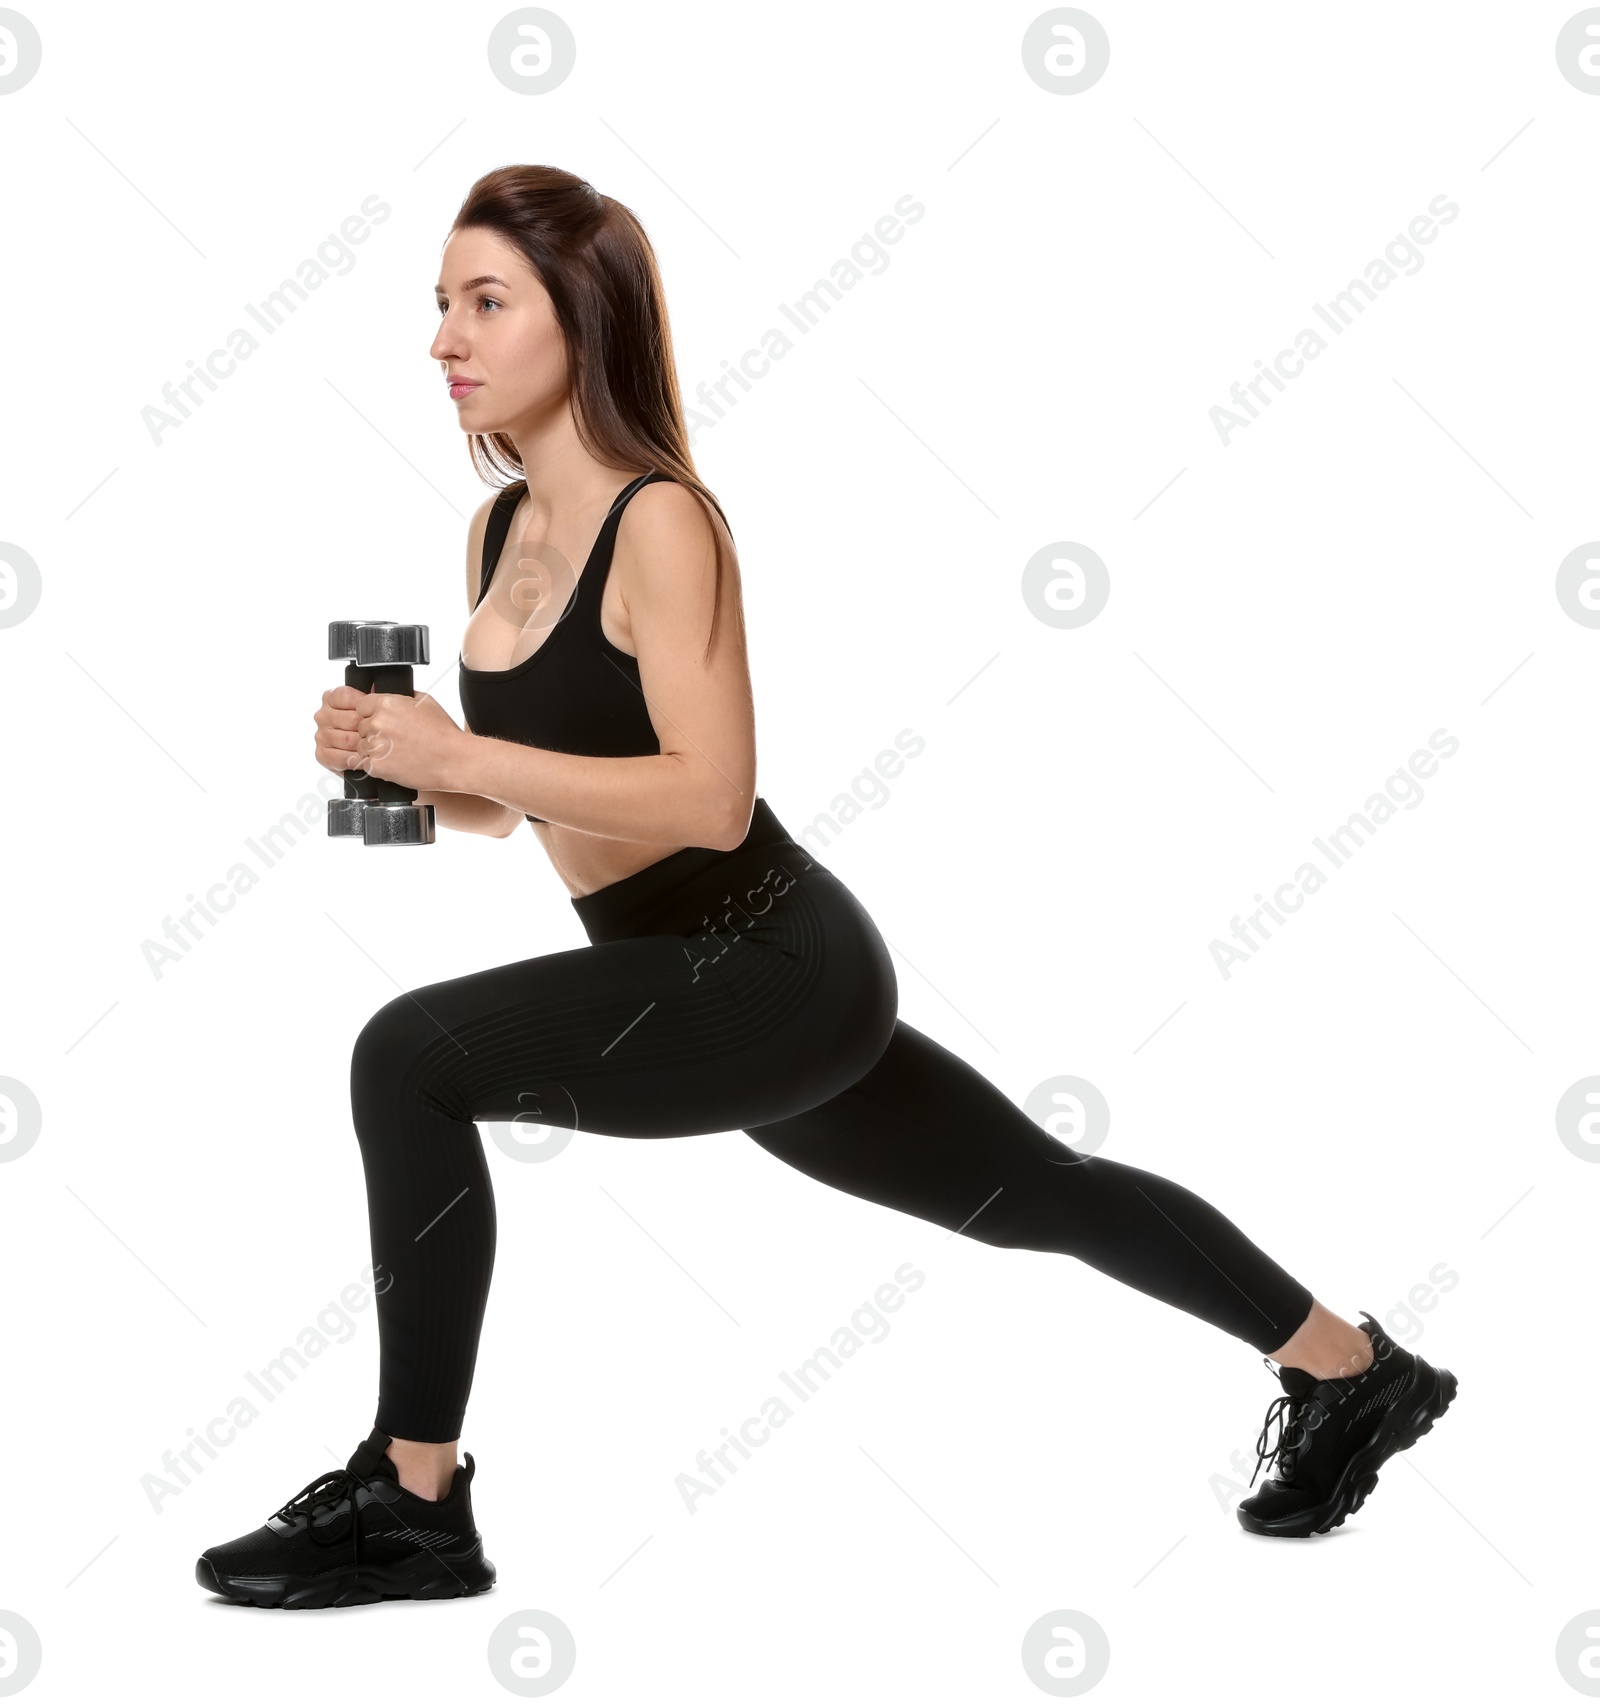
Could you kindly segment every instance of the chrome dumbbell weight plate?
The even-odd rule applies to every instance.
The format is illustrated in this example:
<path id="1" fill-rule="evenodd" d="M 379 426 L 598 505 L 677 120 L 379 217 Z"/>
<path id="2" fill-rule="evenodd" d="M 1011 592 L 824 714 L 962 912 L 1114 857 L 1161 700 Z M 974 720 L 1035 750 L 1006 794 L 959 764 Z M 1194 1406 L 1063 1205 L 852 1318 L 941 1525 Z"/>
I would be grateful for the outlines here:
<path id="1" fill-rule="evenodd" d="M 369 624 L 358 626 L 355 636 L 355 662 L 362 667 L 374 668 L 390 665 L 426 664 L 430 661 L 428 625 Z"/>
<path id="2" fill-rule="evenodd" d="M 435 840 L 435 809 L 431 803 L 418 805 L 389 801 L 363 802 L 360 831 L 366 846 L 408 846 L 433 844 Z"/>

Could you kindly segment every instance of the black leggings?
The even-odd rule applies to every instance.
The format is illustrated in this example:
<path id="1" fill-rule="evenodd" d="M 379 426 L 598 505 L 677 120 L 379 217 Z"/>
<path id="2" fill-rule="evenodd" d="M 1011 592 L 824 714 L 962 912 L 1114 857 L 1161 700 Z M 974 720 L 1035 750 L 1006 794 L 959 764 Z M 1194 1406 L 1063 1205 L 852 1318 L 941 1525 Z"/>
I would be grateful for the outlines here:
<path id="1" fill-rule="evenodd" d="M 792 840 L 762 799 L 745 842 L 733 852 L 687 848 L 572 903 L 592 943 L 432 984 L 389 1001 L 362 1029 L 352 1057 L 352 1103 L 367 1185 L 373 1263 L 389 1283 L 376 1294 L 381 1344 L 377 1426 L 396 1438 L 445 1443 L 460 1436 L 490 1283 L 497 1230 L 491 1182 L 475 1121 L 525 1121 L 623 1137 L 677 1137 L 742 1129 L 766 1150 L 817 1180 L 996 1246 L 1064 1253 L 1269 1353 L 1289 1339 L 1309 1313 L 1313 1296 L 1218 1212 L 1182 1186 L 1112 1159 L 1075 1156 L 969 1064 L 896 1018 L 897 986 L 890 956 L 872 921 L 845 885 Z"/>

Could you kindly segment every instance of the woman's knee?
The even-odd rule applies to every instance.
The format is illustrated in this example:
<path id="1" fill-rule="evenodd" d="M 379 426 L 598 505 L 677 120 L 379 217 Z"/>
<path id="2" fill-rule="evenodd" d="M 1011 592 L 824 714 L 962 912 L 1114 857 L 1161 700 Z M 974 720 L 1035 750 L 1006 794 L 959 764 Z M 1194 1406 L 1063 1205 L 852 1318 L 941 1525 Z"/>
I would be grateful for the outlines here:
<path id="1" fill-rule="evenodd" d="M 436 1103 L 448 1095 L 446 1075 L 449 1063 L 441 1051 L 459 1050 L 416 994 L 407 993 L 394 998 L 374 1013 L 357 1035 L 351 1055 L 351 1094 L 356 1110 L 391 1101 L 397 1095 L 415 1095 Z"/>

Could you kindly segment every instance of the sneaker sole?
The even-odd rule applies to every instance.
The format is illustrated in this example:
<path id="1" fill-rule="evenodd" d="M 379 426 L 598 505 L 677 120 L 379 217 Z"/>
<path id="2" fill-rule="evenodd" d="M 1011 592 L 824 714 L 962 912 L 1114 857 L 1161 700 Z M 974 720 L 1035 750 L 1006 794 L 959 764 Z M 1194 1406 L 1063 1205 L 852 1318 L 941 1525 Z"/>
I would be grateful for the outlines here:
<path id="1" fill-rule="evenodd" d="M 461 1554 L 421 1552 L 403 1562 L 385 1565 L 361 1564 L 310 1576 L 289 1575 L 257 1576 L 223 1574 L 205 1554 L 197 1561 L 195 1573 L 199 1585 L 228 1600 L 264 1609 L 320 1609 L 357 1605 L 398 1598 L 428 1600 L 464 1597 L 488 1591 L 496 1582 L 496 1568 L 484 1557 L 480 1542 Z"/>
<path id="2" fill-rule="evenodd" d="M 1305 1538 L 1331 1531 L 1361 1507 L 1378 1482 L 1378 1470 L 1389 1457 L 1414 1445 L 1448 1409 L 1458 1390 L 1458 1380 L 1450 1370 L 1419 1363 L 1418 1375 L 1427 1372 L 1427 1382 L 1418 1381 L 1404 1399 L 1390 1408 L 1374 1438 L 1351 1457 L 1330 1496 L 1322 1504 L 1287 1513 L 1275 1519 L 1259 1519 L 1241 1508 L 1235 1512 L 1242 1527 L 1249 1533 L 1270 1537 Z"/>

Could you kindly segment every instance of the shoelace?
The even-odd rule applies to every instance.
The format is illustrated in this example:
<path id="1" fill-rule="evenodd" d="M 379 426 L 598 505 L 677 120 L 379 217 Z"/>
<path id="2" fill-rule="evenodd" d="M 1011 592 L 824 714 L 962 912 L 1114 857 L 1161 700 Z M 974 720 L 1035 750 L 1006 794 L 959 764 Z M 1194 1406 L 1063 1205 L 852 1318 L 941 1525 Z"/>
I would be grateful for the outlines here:
<path id="1" fill-rule="evenodd" d="M 1297 1433 L 1301 1401 L 1288 1394 L 1282 1394 L 1270 1404 L 1256 1443 L 1257 1463 L 1250 1482 L 1252 1487 L 1263 1468 L 1269 1468 L 1278 1459 L 1281 1481 L 1292 1481 L 1298 1443 Z M 1268 1434 L 1274 1423 L 1278 1426 L 1277 1438 L 1268 1446 Z"/>
<path id="2" fill-rule="evenodd" d="M 361 1528 L 355 1494 L 358 1487 L 371 1487 L 365 1478 L 346 1467 L 330 1471 L 316 1478 L 275 1512 L 276 1517 L 287 1520 L 305 1516 L 309 1536 L 315 1544 L 326 1546 L 336 1545 L 348 1536 L 352 1541 L 352 1563 L 359 1563 Z M 343 1499 L 350 1499 L 350 1520 L 348 1528 L 322 1537 L 317 1534 L 315 1519 L 317 1509 L 324 1506 L 333 1509 Z"/>

